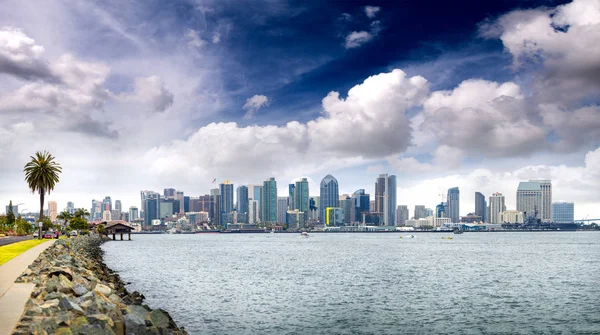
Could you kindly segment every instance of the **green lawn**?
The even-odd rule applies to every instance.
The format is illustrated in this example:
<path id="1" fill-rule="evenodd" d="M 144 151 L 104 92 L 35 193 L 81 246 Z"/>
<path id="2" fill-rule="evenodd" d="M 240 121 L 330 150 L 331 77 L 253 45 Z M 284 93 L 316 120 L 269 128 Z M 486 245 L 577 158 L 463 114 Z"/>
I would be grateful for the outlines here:
<path id="1" fill-rule="evenodd" d="M 46 239 L 38 240 L 37 238 L 32 240 L 22 241 L 3 246 L 0 246 L 0 265 L 5 263 L 11 259 L 15 257 L 29 249 L 44 242 L 49 241 Z"/>

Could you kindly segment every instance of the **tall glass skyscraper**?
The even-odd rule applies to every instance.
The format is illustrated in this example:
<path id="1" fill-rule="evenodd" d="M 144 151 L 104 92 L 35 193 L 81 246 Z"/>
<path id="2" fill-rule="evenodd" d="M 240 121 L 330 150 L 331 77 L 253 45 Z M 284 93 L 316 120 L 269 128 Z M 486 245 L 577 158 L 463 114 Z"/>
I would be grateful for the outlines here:
<path id="1" fill-rule="evenodd" d="M 243 185 L 237 188 L 237 204 L 238 222 L 248 223 L 249 200 L 248 193 L 248 187 Z"/>
<path id="2" fill-rule="evenodd" d="M 277 223 L 277 184 L 275 178 L 271 177 L 271 178 L 263 183 L 260 205 L 261 210 L 260 213 L 261 213 L 260 218 L 261 222 L 273 223 Z"/>
<path id="3" fill-rule="evenodd" d="M 293 199 L 290 199 L 290 209 L 294 209 L 298 209 L 301 213 L 302 211 L 307 215 L 310 209 L 309 196 L 309 186 L 307 178 L 303 178 L 296 182 L 294 188 L 294 194 L 293 198 L 294 204 L 293 208 L 291 204 Z"/>
<path id="4" fill-rule="evenodd" d="M 530 217 L 534 217 L 537 219 L 541 219 L 542 207 L 542 188 L 539 182 L 535 181 L 536 182 L 520 182 L 517 191 L 517 210 L 523 213 L 524 220 L 526 220 Z"/>
<path id="5" fill-rule="evenodd" d="M 396 222 L 396 201 L 397 203 L 396 194 L 396 175 L 380 174 L 376 181 L 375 188 L 375 211 L 380 214 L 383 220 L 383 225 L 393 226 Z"/>
<path id="6" fill-rule="evenodd" d="M 475 192 L 475 210 L 474 214 L 481 217 L 483 222 L 488 222 L 486 216 L 487 210 L 487 206 L 486 202 L 485 197 L 482 193 L 478 192 Z"/>
<path id="7" fill-rule="evenodd" d="M 352 220 L 354 222 L 363 222 L 363 214 L 368 215 L 370 211 L 370 195 L 366 193 L 364 189 L 359 189 L 352 194 L 353 203 L 354 207 L 354 214 Z"/>
<path id="8" fill-rule="evenodd" d="M 339 207 L 339 194 L 338 181 L 331 175 L 329 174 L 323 178 L 320 184 L 320 189 L 319 218 L 321 222 L 325 222 L 326 214 L 326 209 L 329 207 Z"/>
<path id="9" fill-rule="evenodd" d="M 220 184 L 219 192 L 221 197 L 220 198 L 221 203 L 220 206 L 221 212 L 224 214 L 228 214 L 232 212 L 234 207 L 233 203 L 234 195 L 233 196 L 234 189 L 234 185 L 228 180 L 227 180 Z"/>
<path id="10" fill-rule="evenodd" d="M 570 223 L 574 222 L 574 202 L 553 202 L 552 205 L 552 221 L 556 223 Z"/>
<path id="11" fill-rule="evenodd" d="M 447 200 L 447 210 L 448 216 L 451 220 L 452 223 L 456 223 L 460 222 L 460 193 L 458 187 L 448 189 Z"/>

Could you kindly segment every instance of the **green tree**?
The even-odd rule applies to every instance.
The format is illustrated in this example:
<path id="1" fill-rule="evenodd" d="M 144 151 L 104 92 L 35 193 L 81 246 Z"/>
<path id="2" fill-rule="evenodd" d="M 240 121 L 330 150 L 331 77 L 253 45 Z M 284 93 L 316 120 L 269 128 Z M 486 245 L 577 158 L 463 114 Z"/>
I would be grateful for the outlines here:
<path id="1" fill-rule="evenodd" d="M 27 221 L 24 220 L 20 218 L 17 221 L 16 219 L 17 230 L 17 234 L 22 236 L 23 235 L 28 235 L 33 229 L 32 224 Z"/>
<path id="2" fill-rule="evenodd" d="M 105 234 L 105 226 L 103 224 L 99 224 L 96 229 L 97 229 L 98 234 L 102 235 L 101 236 Z"/>
<path id="3" fill-rule="evenodd" d="M 70 225 L 69 225 L 72 230 L 86 230 L 89 228 L 88 225 L 87 220 L 86 220 L 83 218 L 79 217 L 75 217 L 70 221 Z"/>
<path id="4" fill-rule="evenodd" d="M 90 215 L 90 213 L 87 209 L 83 208 L 77 208 L 74 214 L 75 217 L 84 218 Z"/>
<path id="5" fill-rule="evenodd" d="M 1 215 L 0 218 L 0 233 L 3 233 L 9 230 L 8 228 L 6 216 L 5 215 Z"/>
<path id="6" fill-rule="evenodd" d="M 69 224 L 69 220 L 73 219 L 72 218 L 72 215 L 68 212 L 66 211 L 64 211 L 58 214 L 57 218 L 64 221 L 64 225 L 66 226 Z"/>
<path id="7" fill-rule="evenodd" d="M 48 216 L 43 216 L 42 221 L 42 229 L 43 231 L 47 231 L 52 228 L 54 228 L 54 226 L 52 222 Z"/>
<path id="8" fill-rule="evenodd" d="M 51 192 L 59 181 L 59 174 L 63 171 L 59 163 L 55 162 L 55 158 L 50 153 L 45 151 L 43 152 L 37 151 L 34 156 L 29 157 L 32 159 L 24 166 L 25 179 L 32 193 L 38 192 L 40 195 L 40 206 L 39 221 L 43 221 L 43 212 L 45 195 Z"/>
<path id="9" fill-rule="evenodd" d="M 8 211 L 6 217 L 6 221 L 7 219 L 6 225 L 10 226 L 14 225 L 16 219 L 13 211 L 12 200 L 10 200 L 9 203 Z"/>

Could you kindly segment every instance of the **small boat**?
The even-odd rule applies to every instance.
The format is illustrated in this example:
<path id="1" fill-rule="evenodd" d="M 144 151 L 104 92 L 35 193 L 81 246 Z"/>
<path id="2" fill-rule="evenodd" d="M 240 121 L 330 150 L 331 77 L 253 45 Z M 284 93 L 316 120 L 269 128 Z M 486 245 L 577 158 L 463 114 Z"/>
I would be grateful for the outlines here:
<path id="1" fill-rule="evenodd" d="M 301 237 L 307 237 L 305 238 L 309 237 L 308 233 L 306 232 L 301 232 Z"/>
<path id="2" fill-rule="evenodd" d="M 451 240 L 454 238 L 451 236 L 447 236 L 449 237 L 443 237 L 441 238 L 447 240 Z"/>
<path id="3" fill-rule="evenodd" d="M 410 234 L 412 235 L 405 236 L 408 238 L 414 238 L 417 236 Z"/>
<path id="4" fill-rule="evenodd" d="M 463 234 L 463 230 L 457 229 L 455 231 L 454 229 L 454 234 Z"/>

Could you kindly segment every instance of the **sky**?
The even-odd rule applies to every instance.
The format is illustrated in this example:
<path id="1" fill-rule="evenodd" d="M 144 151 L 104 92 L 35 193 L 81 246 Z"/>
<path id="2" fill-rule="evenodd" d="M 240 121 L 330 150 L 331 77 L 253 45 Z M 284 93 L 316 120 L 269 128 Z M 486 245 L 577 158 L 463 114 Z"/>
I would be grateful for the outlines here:
<path id="1" fill-rule="evenodd" d="M 318 195 L 319 181 L 329 173 L 337 178 L 342 195 L 363 188 L 373 195 L 375 179 L 381 172 L 397 175 L 399 205 L 424 205 L 433 209 L 450 187 L 460 187 L 461 216 L 474 211 L 474 192 L 505 194 L 508 209 L 515 209 L 517 183 L 531 179 L 552 179 L 554 201 L 575 201 L 575 218 L 600 218 L 600 0 L 551 1 L 532 0 L 466 1 L 445 8 L 437 1 L 348 1 L 344 2 L 264 0 L 184 0 L 30 1 L 6 0 L 0 12 L 0 204 L 21 203 L 20 210 L 39 211 L 39 196 L 28 191 L 22 168 L 36 151 L 49 150 L 64 169 L 59 182 L 47 199 L 57 201 L 60 210 L 71 200 L 78 207 L 90 208 L 92 199 L 121 199 L 124 208 L 140 205 L 140 191 L 176 188 L 191 196 L 208 194 L 213 181 L 231 180 L 235 185 L 260 184 L 271 176 L 277 178 L 280 196 L 287 194 L 287 183 L 307 176 L 311 195 Z"/>

